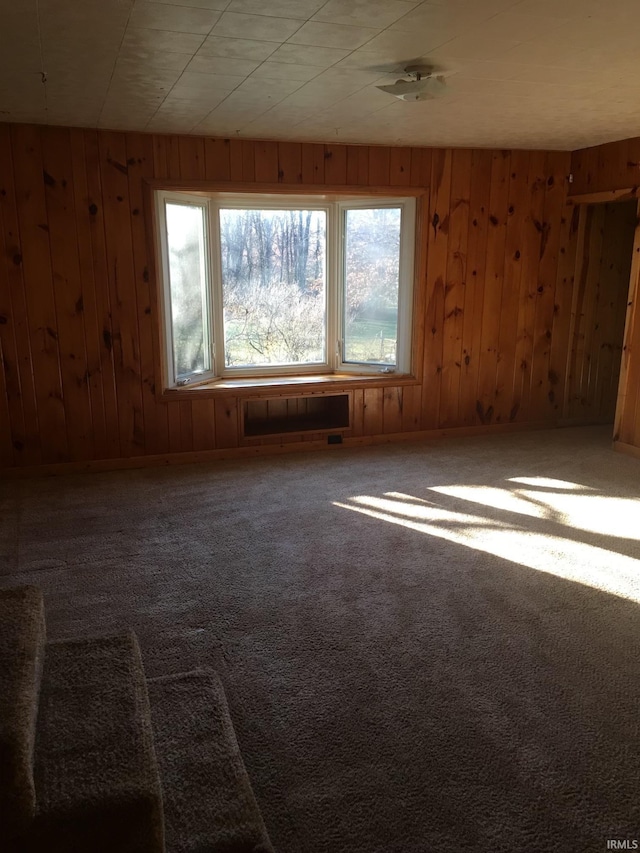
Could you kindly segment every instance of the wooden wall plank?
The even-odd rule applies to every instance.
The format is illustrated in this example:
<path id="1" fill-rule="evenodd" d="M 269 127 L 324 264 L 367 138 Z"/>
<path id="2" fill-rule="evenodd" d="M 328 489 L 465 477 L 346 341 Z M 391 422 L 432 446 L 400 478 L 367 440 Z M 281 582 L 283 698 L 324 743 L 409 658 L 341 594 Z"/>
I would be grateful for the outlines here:
<path id="1" fill-rule="evenodd" d="M 623 351 L 620 369 L 619 385 L 614 425 L 614 440 L 636 447 L 640 447 L 640 435 L 638 435 L 638 419 L 640 415 L 638 411 L 640 396 L 640 201 L 637 210 L 637 221 L 635 230 L 625 324 Z"/>
<path id="2" fill-rule="evenodd" d="M 191 403 L 191 410 L 193 429 L 193 450 L 213 450 L 216 445 L 215 420 L 216 415 L 213 400 L 204 398 L 203 400 L 193 400 Z"/>
<path id="3" fill-rule="evenodd" d="M 352 416 L 351 427 L 353 436 L 362 436 L 364 433 L 364 389 L 355 389 L 352 393 Z"/>
<path id="4" fill-rule="evenodd" d="M 469 208 L 469 228 L 467 254 L 467 270 L 462 337 L 462 359 L 459 396 L 459 416 L 461 424 L 472 425 L 477 421 L 476 405 L 478 380 L 481 358 L 481 349 L 482 315 L 484 302 L 487 243 L 489 223 L 489 202 L 491 183 L 492 155 L 490 151 L 484 150 L 473 151 Z"/>
<path id="5" fill-rule="evenodd" d="M 255 182 L 278 183 L 278 144 L 275 142 L 260 142 L 254 144 Z"/>
<path id="6" fill-rule="evenodd" d="M 168 177 L 177 180 L 181 179 L 181 168 L 182 166 L 180 152 L 180 136 L 174 135 L 170 135 L 165 138 L 167 171 Z"/>
<path id="7" fill-rule="evenodd" d="M 441 379 L 441 399 L 439 425 L 445 427 L 459 422 L 460 384 L 462 364 L 462 340 L 466 307 L 467 261 L 472 158 L 472 151 L 461 149 L 453 152 L 451 167 L 451 193 L 444 301 L 442 374 Z"/>
<path id="8" fill-rule="evenodd" d="M 506 151 L 498 151 L 492 153 L 491 187 L 489 201 L 489 226 L 488 230 L 484 298 L 481 323 L 480 364 L 476 404 L 477 417 L 480 423 L 489 424 L 494 421 L 495 408 L 499 339 L 500 333 L 502 288 L 505 265 L 505 251 L 510 175 L 510 153 Z"/>
<path id="9" fill-rule="evenodd" d="M 0 277 L 6 284 L 0 288 L 0 341 L 2 345 L 4 394 L 6 399 L 5 416 L 9 419 L 5 425 L 10 431 L 11 453 L 16 465 L 36 465 L 42 462 L 38 416 L 38 404 L 34 379 L 34 368 L 31 350 L 31 339 L 23 272 L 22 253 L 17 214 L 10 126 L 0 124 Z"/>
<path id="10" fill-rule="evenodd" d="M 304 184 L 321 184 L 325 183 L 325 168 L 324 145 L 316 143 L 302 145 L 302 172 Z"/>
<path id="11" fill-rule="evenodd" d="M 347 183 L 347 166 L 346 147 L 342 145 L 325 145 L 324 157 L 325 163 L 325 182 L 330 185 L 343 185 Z"/>
<path id="12" fill-rule="evenodd" d="M 97 287 L 94 269 L 90 222 L 90 203 L 87 179 L 84 133 L 81 129 L 70 129 L 70 153 L 73 176 L 73 201 L 75 212 L 75 238 L 77 242 L 79 274 L 81 293 L 87 377 L 90 401 L 91 427 L 94 449 L 94 458 L 102 459 L 109 458 L 108 441 L 101 357 L 101 329 L 98 322 L 96 297 Z"/>
<path id="13" fill-rule="evenodd" d="M 3 345 L 3 339 L 0 334 L 0 467 L 11 467 L 15 465 L 12 429 L 9 408 L 9 402 L 5 380 L 6 366 Z"/>
<path id="14" fill-rule="evenodd" d="M 145 208 L 143 181 L 154 176 L 154 156 L 152 138 L 145 134 L 128 134 L 126 140 L 126 151 L 128 167 L 128 183 L 136 306 L 138 319 L 139 347 L 143 418 L 145 426 L 144 438 L 145 454 L 167 454 L 169 445 L 167 414 L 167 407 L 156 403 L 156 364 L 161 360 L 155 344 L 154 324 L 159 325 L 159 318 L 154 315 L 152 295 L 150 289 L 150 272 L 153 268 L 152 260 L 148 256 L 148 242 L 144 216 Z M 186 167 L 192 174 L 202 169 L 201 149 L 196 147 Z"/>
<path id="15" fill-rule="evenodd" d="M 228 448 L 237 447 L 239 442 L 239 408 L 237 398 L 231 397 L 222 399 L 220 398 L 215 398 L 215 432 L 218 448 Z"/>
<path id="16" fill-rule="evenodd" d="M 66 427 L 67 415 L 63 398 L 59 348 L 51 263 L 49 235 L 44 187 L 44 172 L 42 159 L 41 132 L 37 127 L 22 125 L 12 127 L 12 146 L 20 240 L 20 251 L 15 254 L 15 263 L 22 265 L 33 363 L 42 459 L 43 463 L 64 461 L 70 459 Z"/>
<path id="17" fill-rule="evenodd" d="M 302 166 L 302 148 L 299 143 L 285 142 L 280 142 L 278 145 L 278 179 L 280 182 L 293 184 L 298 183 L 302 183 L 303 179 Z"/>
<path id="18" fill-rule="evenodd" d="M 591 364 L 591 340 L 593 329 L 591 321 L 597 294 L 602 245 L 605 205 L 589 205 L 585 213 L 585 233 L 582 251 L 576 271 L 576 281 L 572 312 L 573 332 L 571 342 L 570 367 L 568 377 L 566 414 L 570 420 L 588 417 L 588 400 L 587 393 Z"/>
<path id="19" fill-rule="evenodd" d="M 578 195 L 590 192 L 600 192 L 638 187 L 640 180 L 640 137 L 608 143 L 604 145 L 577 150 L 572 153 L 569 168 L 573 176 L 573 181 L 570 188 L 570 195 Z"/>
<path id="20" fill-rule="evenodd" d="M 523 242 L 525 220 L 529 212 L 529 188 L 528 183 L 530 153 L 525 151 L 513 151 L 510 158 L 510 170 L 501 294 L 500 321 L 498 340 L 494 418 L 496 422 L 508 422 L 514 420 L 517 413 L 513 399 L 514 372 L 522 369 L 522 364 L 516 365 L 516 348 L 520 309 L 526 313 L 528 292 L 521 297 L 521 290 Z M 535 262 L 534 275 L 537 275 L 537 257 L 528 260 Z"/>
<path id="21" fill-rule="evenodd" d="M 394 147 L 390 149 L 390 181 L 391 185 L 400 186 L 410 186 L 411 182 L 411 170 L 412 148 Z"/>
<path id="22" fill-rule="evenodd" d="M 132 237 L 129 210 L 128 172 L 125 135 L 106 131 L 99 137 L 100 165 L 103 194 L 103 205 L 108 263 L 108 275 L 111 310 L 114 361 L 118 402 L 120 449 L 123 456 L 144 455 L 144 422 L 139 344 L 139 334 Z"/>
<path id="23" fill-rule="evenodd" d="M 432 152 L 432 164 L 428 242 L 425 334 L 423 364 L 423 383 L 421 429 L 435 429 L 439 424 L 442 378 L 443 338 L 443 321 L 448 250 L 449 218 L 451 189 L 452 151 L 439 149 Z"/>
<path id="24" fill-rule="evenodd" d="M 363 416 L 363 435 L 375 435 L 382 434 L 383 430 L 383 398 L 384 392 L 382 388 L 365 388 L 364 393 Z"/>
<path id="25" fill-rule="evenodd" d="M 201 180 L 205 178 L 206 171 L 205 154 L 205 140 L 201 138 L 181 136 L 178 140 L 178 148 L 180 177 L 186 179 Z M 228 145 L 223 145 L 227 140 L 222 140 L 223 147 L 226 152 L 226 157 L 227 165 L 226 170 L 228 176 Z"/>
<path id="26" fill-rule="evenodd" d="M 229 177 L 232 182 L 243 182 L 243 140 L 237 139 L 229 139 Z M 205 140 L 205 161 L 206 159 L 206 145 L 210 140 Z"/>
<path id="27" fill-rule="evenodd" d="M 529 156 L 526 197 L 524 203 L 526 212 L 522 219 L 519 298 L 515 348 L 513 360 L 513 381 L 510 420 L 527 421 L 529 414 L 533 368 L 533 358 L 536 314 L 538 298 L 541 294 L 540 273 L 541 248 L 545 251 L 549 236 L 549 227 L 544 218 L 546 175 L 545 171 L 546 163 L 544 152 L 531 152 Z M 553 287 L 550 294 L 553 300 Z"/>
<path id="28" fill-rule="evenodd" d="M 194 438 L 193 422 L 192 413 L 192 400 L 186 400 L 179 403 L 180 440 L 180 452 L 191 452 L 194 448 L 193 444 Z"/>
<path id="29" fill-rule="evenodd" d="M 70 140 L 68 129 L 47 128 L 43 137 L 43 161 L 47 223 L 50 242 L 50 251 L 62 385 L 66 417 L 69 457 L 72 462 L 95 458 L 97 453 L 93 440 L 91 401 L 88 378 L 88 369 L 84 330 L 84 304 L 79 262 Z"/>
<path id="30" fill-rule="evenodd" d="M 17 451 L 25 446 L 25 426 L 23 409 L 21 401 L 18 360 L 14 330 L 14 318 L 9 289 L 9 286 L 0 289 L 0 466 L 10 467 L 18 463 L 19 456 L 14 459 L 14 444 Z M 2 261 L 6 263 L 6 251 L 4 239 L 4 220 L 2 207 L 0 204 L 0 250 Z M 0 181 L 0 191 L 6 194 L 6 188 L 2 186 Z"/>
<path id="31" fill-rule="evenodd" d="M 383 392 L 383 432 L 386 434 L 402 433 L 403 423 L 403 386 L 393 387 L 385 388 Z"/>
<path id="32" fill-rule="evenodd" d="M 93 279 L 100 368 L 100 376 L 104 404 L 106 435 L 106 458 L 113 458 L 121 456 L 118 406 L 114 352 L 114 335 L 112 322 L 103 196 L 100 159 L 99 135 L 96 131 L 88 130 L 83 132 L 84 140 L 88 199 L 89 227 L 93 265 Z M 90 289 L 92 283 L 88 281 L 87 288 Z"/>
<path id="33" fill-rule="evenodd" d="M 560 224 L 560 241 L 559 260 L 556 278 L 552 335 L 549 360 L 549 400 L 557 418 L 563 415 L 566 394 L 566 384 L 571 328 L 572 303 L 575 280 L 576 257 L 578 249 L 580 232 L 580 207 L 564 206 Z"/>
<path id="34" fill-rule="evenodd" d="M 369 186 L 387 186 L 390 182 L 390 150 L 386 147 L 371 146 L 368 150 L 368 166 Z"/>
<path id="35" fill-rule="evenodd" d="M 544 165 L 532 173 L 533 211 L 533 229 L 529 228 L 532 250 L 539 254 L 538 276 L 534 293 L 535 305 L 532 345 L 521 357 L 530 364 L 529 388 L 526 387 L 526 373 L 522 393 L 524 401 L 519 419 L 524 420 L 530 417 L 533 412 L 538 420 L 553 420 L 555 416 L 555 391 L 550 366 L 558 267 L 561 247 L 562 221 L 566 190 L 566 176 L 569 164 L 567 155 L 554 153 L 546 155 Z M 541 196 L 544 188 L 541 227 L 536 223 L 540 205 L 535 199 L 536 192 Z M 533 165 L 538 161 L 537 157 L 532 160 Z"/>
<path id="36" fill-rule="evenodd" d="M 231 150 L 230 139 L 211 139 L 207 138 L 203 142 L 204 169 L 199 161 L 199 148 L 190 156 L 197 161 L 191 167 L 191 171 L 198 174 L 186 174 L 183 167 L 182 171 L 182 177 L 204 177 L 208 180 L 219 181 L 229 180 L 231 176 Z M 235 160 L 234 165 L 238 180 L 242 180 L 241 165 L 238 170 L 238 164 Z M 237 145 L 234 154 L 238 157 Z"/>
<path id="37" fill-rule="evenodd" d="M 416 187 L 429 187 L 431 179 L 432 149 L 420 148 L 411 148 L 411 186 Z"/>

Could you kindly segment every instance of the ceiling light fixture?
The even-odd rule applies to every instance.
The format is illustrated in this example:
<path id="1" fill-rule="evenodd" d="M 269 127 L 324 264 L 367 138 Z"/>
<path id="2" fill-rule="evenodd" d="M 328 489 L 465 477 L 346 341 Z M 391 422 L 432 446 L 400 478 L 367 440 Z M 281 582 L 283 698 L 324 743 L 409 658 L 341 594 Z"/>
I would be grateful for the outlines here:
<path id="1" fill-rule="evenodd" d="M 382 91 L 391 94 L 401 100 L 408 101 L 418 101 L 429 100 L 443 95 L 447 91 L 443 73 L 437 72 L 432 66 L 424 65 L 410 65 L 405 68 L 405 72 L 409 79 L 399 79 L 394 84 L 375 87 Z"/>

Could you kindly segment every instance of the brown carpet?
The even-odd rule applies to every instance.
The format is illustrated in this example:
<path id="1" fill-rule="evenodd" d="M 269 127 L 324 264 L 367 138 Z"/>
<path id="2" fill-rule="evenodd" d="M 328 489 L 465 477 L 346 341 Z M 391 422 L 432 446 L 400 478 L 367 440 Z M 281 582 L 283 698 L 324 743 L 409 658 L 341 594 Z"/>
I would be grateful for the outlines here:
<path id="1" fill-rule="evenodd" d="M 164 853 L 162 804 L 158 771 L 152 737 L 148 694 L 137 641 L 131 631 L 113 637 L 49 643 L 46 650 L 38 717 L 35 756 L 35 771 L 37 810 L 31 849 L 44 853 Z"/>
<path id="2" fill-rule="evenodd" d="M 0 596 L 0 825 L 5 838 L 20 833 L 35 813 L 36 803 L 33 773 L 33 757 L 36 719 L 46 633 L 42 595 L 39 590 L 29 586 L 2 592 Z"/>
<path id="3" fill-rule="evenodd" d="M 221 853 L 274 853 L 271 845 L 240 754 L 221 683 L 213 672 L 196 671 L 175 676 L 168 676 L 150 680 L 148 686 L 156 750 L 162 783 L 167 851 L 171 853 L 201 853 L 206 850 Z"/>
<path id="4" fill-rule="evenodd" d="M 220 673 L 244 761 L 273 844 L 278 853 L 461 853 L 465 851 L 601 851 L 609 839 L 640 838 L 640 713 L 640 634 L 639 461 L 612 453 L 606 431 L 591 428 L 463 439 L 247 461 L 8 483 L 3 487 L 0 558 L 3 586 L 31 582 L 44 588 L 51 638 L 109 632 L 132 626 L 138 633 L 148 677 L 210 666 Z"/>

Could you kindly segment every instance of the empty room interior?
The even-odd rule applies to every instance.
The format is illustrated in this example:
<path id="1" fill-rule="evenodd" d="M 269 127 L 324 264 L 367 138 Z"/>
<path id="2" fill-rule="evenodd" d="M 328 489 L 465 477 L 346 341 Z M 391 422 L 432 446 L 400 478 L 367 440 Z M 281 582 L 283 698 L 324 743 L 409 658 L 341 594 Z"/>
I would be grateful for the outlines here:
<path id="1" fill-rule="evenodd" d="M 627 0 L 229 0 L 0 0 L 0 831 L 12 853 L 567 853 L 640 848 L 640 299 L 640 83 L 635 3 Z"/>

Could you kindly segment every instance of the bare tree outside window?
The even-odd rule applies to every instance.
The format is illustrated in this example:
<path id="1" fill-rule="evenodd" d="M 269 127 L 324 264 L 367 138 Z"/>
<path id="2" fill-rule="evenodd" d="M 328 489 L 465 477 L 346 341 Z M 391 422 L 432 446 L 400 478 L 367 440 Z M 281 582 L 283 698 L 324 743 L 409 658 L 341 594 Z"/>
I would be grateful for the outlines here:
<path id="1" fill-rule="evenodd" d="M 325 302 L 326 213 L 318 210 L 266 210 L 221 208 L 220 225 L 225 340 L 225 360 L 227 367 L 321 363 L 325 358 Z"/>

